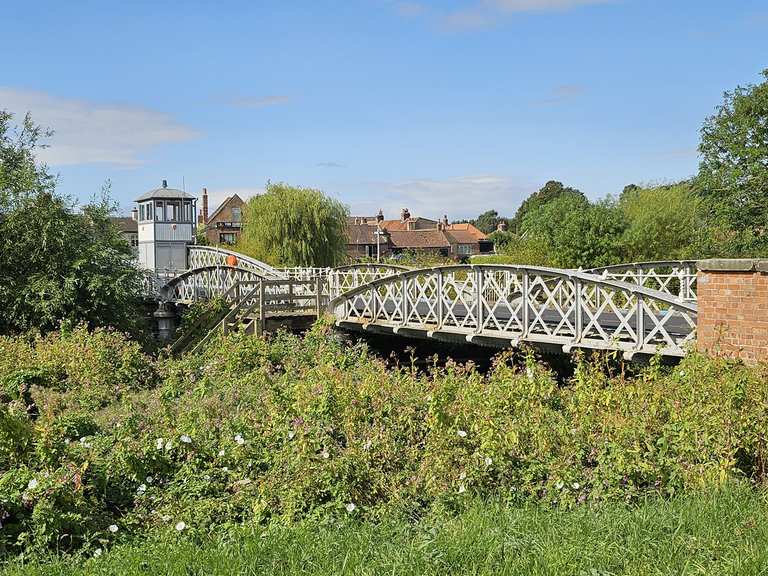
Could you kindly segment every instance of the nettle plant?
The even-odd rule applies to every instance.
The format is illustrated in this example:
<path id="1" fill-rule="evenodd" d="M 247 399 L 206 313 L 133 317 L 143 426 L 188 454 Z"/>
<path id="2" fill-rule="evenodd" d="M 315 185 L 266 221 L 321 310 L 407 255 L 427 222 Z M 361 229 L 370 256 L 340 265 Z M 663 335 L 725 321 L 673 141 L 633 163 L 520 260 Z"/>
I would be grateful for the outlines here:
<path id="1" fill-rule="evenodd" d="M 0 338 L 0 546 L 5 554 L 53 549 L 91 554 L 128 536 L 166 530 L 182 537 L 241 522 L 290 522 L 309 517 L 376 517 L 397 508 L 413 516 L 434 507 L 459 511 L 469 499 L 485 498 L 568 507 L 607 500 L 631 501 L 647 494 L 674 495 L 741 480 L 763 482 L 766 462 L 767 369 L 693 354 L 672 369 L 655 364 L 629 375 L 596 358 L 578 360 L 572 380 L 563 384 L 531 355 L 501 354 L 487 373 L 452 363 L 423 370 L 388 366 L 361 344 L 344 343 L 332 335 L 330 326 L 321 321 L 303 337 L 281 334 L 267 340 L 236 334 L 215 341 L 202 353 L 177 359 L 152 359 L 119 333 L 83 329 L 30 340 Z"/>

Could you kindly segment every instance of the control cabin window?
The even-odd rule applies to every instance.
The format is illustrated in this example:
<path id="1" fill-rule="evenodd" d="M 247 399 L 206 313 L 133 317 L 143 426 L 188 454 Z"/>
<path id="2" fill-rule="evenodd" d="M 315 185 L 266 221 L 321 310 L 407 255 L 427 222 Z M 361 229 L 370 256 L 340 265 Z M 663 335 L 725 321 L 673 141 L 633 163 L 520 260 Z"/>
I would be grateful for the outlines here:
<path id="1" fill-rule="evenodd" d="M 158 221 L 164 221 L 164 205 L 162 201 L 156 201 L 155 204 L 155 220 Z"/>

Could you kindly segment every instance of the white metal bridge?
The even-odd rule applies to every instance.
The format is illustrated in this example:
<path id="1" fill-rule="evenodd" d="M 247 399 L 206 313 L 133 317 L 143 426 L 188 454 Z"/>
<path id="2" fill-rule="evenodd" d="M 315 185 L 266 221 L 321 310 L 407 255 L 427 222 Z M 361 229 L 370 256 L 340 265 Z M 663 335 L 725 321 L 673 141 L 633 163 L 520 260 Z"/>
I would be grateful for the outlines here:
<path id="1" fill-rule="evenodd" d="M 588 270 L 569 270 L 517 265 L 453 265 L 411 270 L 397 265 L 359 264 L 334 268 L 275 269 L 259 261 L 230 251 L 190 245 L 188 254 L 189 270 L 181 275 L 156 279 L 157 297 L 162 301 L 187 304 L 220 296 L 230 303 L 229 311 L 215 326 L 223 331 L 242 328 L 258 333 L 268 316 L 332 314 L 339 328 L 504 347 L 527 343 L 570 351 L 577 348 L 618 350 L 628 358 L 638 355 L 684 356 L 696 335 L 696 266 L 694 261 L 671 261 L 627 264 Z"/>

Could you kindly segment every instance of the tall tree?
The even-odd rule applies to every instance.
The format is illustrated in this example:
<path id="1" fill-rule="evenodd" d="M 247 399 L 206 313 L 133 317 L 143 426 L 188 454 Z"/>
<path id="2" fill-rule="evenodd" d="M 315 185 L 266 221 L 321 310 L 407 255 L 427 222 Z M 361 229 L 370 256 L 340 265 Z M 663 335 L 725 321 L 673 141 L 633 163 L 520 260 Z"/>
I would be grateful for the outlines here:
<path id="1" fill-rule="evenodd" d="M 702 158 L 698 177 L 696 181 L 698 193 L 707 203 L 714 218 L 736 231 L 744 231 L 759 236 L 763 235 L 768 225 L 768 69 L 762 72 L 765 80 L 757 85 L 740 86 L 731 92 L 726 92 L 722 103 L 715 114 L 706 120 L 701 131 L 701 142 L 699 148 Z"/>
<path id="2" fill-rule="evenodd" d="M 242 235 L 238 247 L 240 251 L 275 265 L 286 266 L 333 266 L 345 261 L 347 240 L 346 227 L 348 212 L 344 205 L 314 189 L 290 186 L 284 183 L 268 183 L 265 193 L 251 198 L 247 204 Z"/>
<path id="3" fill-rule="evenodd" d="M 586 199 L 584 195 L 579 190 L 569 187 L 565 187 L 561 182 L 552 180 L 547 182 L 542 188 L 528 197 L 521 205 L 516 212 L 514 217 L 509 222 L 509 228 L 513 231 L 517 232 L 521 230 L 526 215 L 540 207 L 554 200 L 563 196 L 572 196 Z"/>
<path id="4" fill-rule="evenodd" d="M 0 126 L 0 268 L 0 333 L 13 333 L 36 329 L 44 331 L 58 328 L 63 323 L 87 322 L 90 326 L 109 325 L 134 332 L 138 325 L 142 276 L 133 261 L 131 248 L 108 218 L 112 208 L 106 195 L 78 211 L 71 201 L 55 193 L 52 178 L 44 165 L 36 163 L 34 152 L 46 132 L 39 129 L 27 115 L 21 129 L 12 127 L 10 114 L 2 112 Z"/>

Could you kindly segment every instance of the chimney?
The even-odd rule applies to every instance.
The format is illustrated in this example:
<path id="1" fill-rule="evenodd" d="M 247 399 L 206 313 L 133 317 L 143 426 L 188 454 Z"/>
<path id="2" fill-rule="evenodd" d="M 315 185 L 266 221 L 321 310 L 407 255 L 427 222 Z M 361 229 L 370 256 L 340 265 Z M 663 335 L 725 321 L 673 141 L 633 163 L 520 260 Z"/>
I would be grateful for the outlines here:
<path id="1" fill-rule="evenodd" d="M 208 211 L 208 197 L 207 188 L 203 188 L 202 205 L 202 224 L 207 225 L 208 223 L 209 212 Z"/>
<path id="2" fill-rule="evenodd" d="M 447 215 L 444 215 L 443 218 L 443 223 L 444 229 L 447 229 L 448 227 L 449 222 L 448 221 Z"/>
<path id="3" fill-rule="evenodd" d="M 136 207 L 134 207 L 131 212 L 131 216 L 132 220 L 137 221 L 138 221 L 138 208 Z"/>
<path id="4" fill-rule="evenodd" d="M 404 222 L 410 218 L 410 213 L 408 209 L 404 207 L 401 211 L 401 221 L 403 221 Z"/>
<path id="5" fill-rule="evenodd" d="M 162 188 L 167 188 L 167 181 L 168 180 L 164 179 L 162 181 Z"/>
<path id="6" fill-rule="evenodd" d="M 376 217 L 376 221 L 378 222 L 382 222 L 384 219 L 383 211 L 384 210 L 380 209 Z"/>

